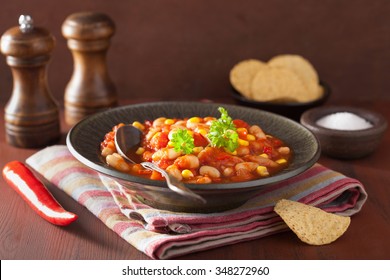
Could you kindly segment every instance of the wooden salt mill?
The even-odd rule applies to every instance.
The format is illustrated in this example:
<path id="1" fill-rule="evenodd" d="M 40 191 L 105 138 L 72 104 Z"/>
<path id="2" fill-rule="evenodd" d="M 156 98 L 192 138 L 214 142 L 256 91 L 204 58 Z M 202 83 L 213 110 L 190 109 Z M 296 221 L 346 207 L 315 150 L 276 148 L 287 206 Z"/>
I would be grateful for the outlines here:
<path id="1" fill-rule="evenodd" d="M 60 127 L 58 106 L 56 102 L 53 98 L 49 90 L 47 80 L 47 65 L 50 59 L 50 55 L 55 45 L 55 39 L 46 29 L 38 27 L 34 27 L 32 18 L 26 14 L 19 17 L 19 26 L 14 27 L 5 32 L 1 38 L 1 51 L 6 57 L 6 62 L 10 66 L 13 76 L 13 89 L 11 97 L 5 108 L 5 123 L 6 141 L 13 146 L 25 148 L 33 148 L 42 147 L 56 142 L 60 137 Z"/>
<path id="2" fill-rule="evenodd" d="M 113 35 L 115 31 L 115 24 L 106 14 L 91 12 L 74 13 L 66 18 L 62 26 L 62 33 L 64 37 L 68 39 L 68 47 L 72 53 L 74 61 L 74 65 L 73 74 L 66 88 L 64 97 L 65 109 L 65 119 L 68 124 L 73 125 L 87 116 L 117 105 L 117 100 L 116 89 L 109 76 L 106 63 L 106 54 L 110 44 L 110 39 Z"/>

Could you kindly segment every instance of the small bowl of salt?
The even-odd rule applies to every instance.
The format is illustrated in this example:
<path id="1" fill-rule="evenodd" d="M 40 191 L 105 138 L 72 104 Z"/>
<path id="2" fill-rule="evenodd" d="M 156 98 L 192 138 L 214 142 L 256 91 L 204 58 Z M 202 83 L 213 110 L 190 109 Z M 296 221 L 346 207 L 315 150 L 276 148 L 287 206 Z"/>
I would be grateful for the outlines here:
<path id="1" fill-rule="evenodd" d="M 366 156 L 374 152 L 380 143 L 383 135 L 387 128 L 387 121 L 380 115 L 374 112 L 359 108 L 340 106 L 333 106 L 331 107 L 320 107 L 309 110 L 303 113 L 300 120 L 301 124 L 311 130 L 319 140 L 321 147 L 323 153 L 336 158 L 347 159 L 354 159 Z"/>

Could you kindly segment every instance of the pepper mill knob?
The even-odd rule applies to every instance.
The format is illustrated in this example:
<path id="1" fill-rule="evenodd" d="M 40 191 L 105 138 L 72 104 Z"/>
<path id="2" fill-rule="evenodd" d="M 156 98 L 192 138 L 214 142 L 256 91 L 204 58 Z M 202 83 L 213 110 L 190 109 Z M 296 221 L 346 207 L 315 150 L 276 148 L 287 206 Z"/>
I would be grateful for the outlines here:
<path id="1" fill-rule="evenodd" d="M 33 20 L 31 16 L 29 15 L 21 15 L 19 18 L 19 27 L 22 33 L 30 32 L 33 28 Z"/>
<path id="2" fill-rule="evenodd" d="M 28 15 L 24 15 L 19 18 L 19 26 L 12 27 L 3 34 L 1 38 L 0 45 L 1 52 L 6 56 L 6 62 L 10 66 L 13 77 L 13 90 L 10 99 L 5 107 L 5 123 L 6 141 L 10 144 L 17 147 L 30 148 L 42 147 L 56 142 L 60 137 L 60 126 L 58 105 L 52 96 L 49 90 L 47 80 L 47 65 L 50 59 L 50 55 L 55 45 L 55 39 L 46 29 L 38 27 L 34 27 L 32 18 Z"/>
<path id="3" fill-rule="evenodd" d="M 117 97 L 115 87 L 108 74 L 106 62 L 106 54 L 110 44 L 110 39 L 113 35 L 115 31 L 115 24 L 106 14 L 91 12 L 74 13 L 67 17 L 62 26 L 62 34 L 68 40 L 67 44 L 72 53 L 74 61 L 73 72 L 72 76 L 66 88 L 64 97 L 65 109 L 65 119 L 68 124 L 72 125 L 89 115 L 117 105 Z"/>

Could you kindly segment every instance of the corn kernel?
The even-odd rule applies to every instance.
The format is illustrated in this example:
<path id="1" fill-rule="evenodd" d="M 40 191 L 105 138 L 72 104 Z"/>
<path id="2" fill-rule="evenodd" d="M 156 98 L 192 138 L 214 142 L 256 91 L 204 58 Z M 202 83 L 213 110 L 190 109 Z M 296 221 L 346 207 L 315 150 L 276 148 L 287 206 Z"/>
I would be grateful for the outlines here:
<path id="1" fill-rule="evenodd" d="M 237 133 L 246 133 L 247 131 L 247 129 L 245 128 L 239 127 L 241 128 L 237 128 Z"/>
<path id="2" fill-rule="evenodd" d="M 143 126 L 140 122 L 136 121 L 132 123 L 133 126 L 140 130 L 144 130 L 145 129 L 144 124 Z"/>
<path id="3" fill-rule="evenodd" d="M 279 164 L 283 164 L 287 163 L 287 160 L 283 158 L 282 158 L 275 161 Z"/>
<path id="4" fill-rule="evenodd" d="M 261 156 L 260 157 L 266 158 L 270 158 L 269 157 L 267 154 L 263 153 L 259 155 Z"/>
<path id="5" fill-rule="evenodd" d="M 184 179 L 188 179 L 194 177 L 193 173 L 189 170 L 188 169 L 184 169 L 181 173 L 181 174 Z"/>
<path id="6" fill-rule="evenodd" d="M 249 146 L 249 142 L 245 140 L 241 139 L 238 139 L 238 141 L 239 145 L 244 146 Z"/>
<path id="7" fill-rule="evenodd" d="M 164 122 L 164 124 L 169 125 L 171 125 L 175 123 L 176 122 L 172 119 L 166 119 Z"/>
<path id="8" fill-rule="evenodd" d="M 252 141 L 256 140 L 256 137 L 254 135 L 250 134 L 247 135 L 247 139 L 248 141 Z"/>
<path id="9" fill-rule="evenodd" d="M 207 134 L 207 131 L 204 129 L 198 129 L 198 133 L 204 136 L 208 135 Z"/>
<path id="10" fill-rule="evenodd" d="M 261 165 L 257 167 L 256 171 L 259 175 L 263 177 L 268 176 L 269 176 L 269 171 L 268 173 L 267 167 L 263 166 L 262 167 Z"/>
<path id="11" fill-rule="evenodd" d="M 199 117 L 193 117 L 188 120 L 188 121 L 192 123 L 200 123 L 202 119 Z"/>
<path id="12" fill-rule="evenodd" d="M 138 155 L 142 155 L 144 153 L 145 149 L 143 147 L 139 147 L 136 151 L 135 153 Z"/>
<path id="13" fill-rule="evenodd" d="M 174 143 L 172 141 L 168 141 L 167 146 L 168 147 L 174 147 Z"/>

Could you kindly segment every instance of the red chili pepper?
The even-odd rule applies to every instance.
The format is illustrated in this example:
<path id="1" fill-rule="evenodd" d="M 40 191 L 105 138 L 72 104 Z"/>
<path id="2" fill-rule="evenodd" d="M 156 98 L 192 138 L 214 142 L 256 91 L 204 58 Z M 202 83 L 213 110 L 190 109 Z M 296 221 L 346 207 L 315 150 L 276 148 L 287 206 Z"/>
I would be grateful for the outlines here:
<path id="1" fill-rule="evenodd" d="M 65 226 L 75 221 L 78 217 L 76 214 L 66 211 L 56 200 L 45 186 L 31 171 L 28 167 L 21 162 L 17 161 L 12 161 L 5 165 L 3 169 L 3 176 L 5 180 L 29 205 L 33 209 L 42 217 L 53 224 L 61 226 Z"/>

